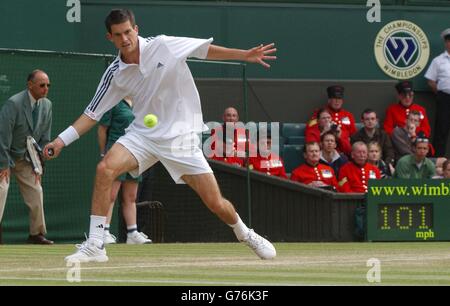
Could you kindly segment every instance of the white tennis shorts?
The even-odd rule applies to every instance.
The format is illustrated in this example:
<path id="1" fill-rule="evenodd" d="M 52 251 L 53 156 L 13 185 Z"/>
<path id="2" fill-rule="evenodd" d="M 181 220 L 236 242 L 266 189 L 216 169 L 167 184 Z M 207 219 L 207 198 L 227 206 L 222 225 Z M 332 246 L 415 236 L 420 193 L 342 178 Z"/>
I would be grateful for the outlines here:
<path id="1" fill-rule="evenodd" d="M 138 162 L 138 168 L 129 172 L 135 178 L 159 161 L 164 165 L 174 181 L 178 184 L 182 184 L 186 183 L 180 178 L 184 175 L 193 175 L 209 173 L 214 173 L 205 158 L 202 151 L 199 146 L 199 139 L 198 135 L 194 133 L 188 134 L 169 140 L 153 140 L 139 133 L 130 130 L 116 141 L 123 145 L 135 157 Z"/>

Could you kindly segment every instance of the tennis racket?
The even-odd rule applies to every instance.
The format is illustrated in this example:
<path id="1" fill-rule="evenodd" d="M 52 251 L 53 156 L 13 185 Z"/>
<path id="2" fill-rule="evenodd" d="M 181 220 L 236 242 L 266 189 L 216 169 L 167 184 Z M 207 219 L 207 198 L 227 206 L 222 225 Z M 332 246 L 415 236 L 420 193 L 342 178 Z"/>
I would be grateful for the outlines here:
<path id="1" fill-rule="evenodd" d="M 44 164 L 42 154 L 42 150 L 35 140 L 32 136 L 27 136 L 27 141 L 26 139 L 28 157 L 30 162 L 31 162 L 33 170 L 37 175 L 42 175 L 44 171 Z"/>

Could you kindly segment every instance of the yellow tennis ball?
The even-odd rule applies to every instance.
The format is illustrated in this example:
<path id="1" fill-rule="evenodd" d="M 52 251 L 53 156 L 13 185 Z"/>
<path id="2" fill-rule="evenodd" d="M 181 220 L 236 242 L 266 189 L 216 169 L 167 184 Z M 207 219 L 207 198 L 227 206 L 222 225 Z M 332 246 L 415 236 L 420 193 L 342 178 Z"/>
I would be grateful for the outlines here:
<path id="1" fill-rule="evenodd" d="M 158 121 L 158 119 L 156 115 L 152 114 L 147 114 L 144 118 L 144 125 L 147 127 L 151 128 L 157 125 Z"/>

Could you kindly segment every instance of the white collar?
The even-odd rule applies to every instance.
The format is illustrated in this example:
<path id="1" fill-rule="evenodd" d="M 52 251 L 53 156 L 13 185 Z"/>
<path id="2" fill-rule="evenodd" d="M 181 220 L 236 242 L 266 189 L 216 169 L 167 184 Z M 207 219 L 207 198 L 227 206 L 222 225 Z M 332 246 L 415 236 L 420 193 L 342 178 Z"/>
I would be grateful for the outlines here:
<path id="1" fill-rule="evenodd" d="M 424 160 L 420 161 L 422 162 L 417 162 L 416 160 L 416 165 L 418 169 L 422 169 L 421 168 L 424 164 Z"/>
<path id="2" fill-rule="evenodd" d="M 28 91 L 28 95 L 30 100 L 31 107 L 33 108 L 34 104 L 38 102 L 37 101 L 32 95 L 30 91 L 28 89 L 27 93 Z"/>
<path id="3" fill-rule="evenodd" d="M 332 157 L 332 161 L 330 162 L 335 162 L 337 160 L 341 157 L 339 153 L 338 153 L 335 149 Z M 321 159 L 328 162 L 324 156 L 322 151 L 320 156 L 321 158 Z"/>
<path id="4" fill-rule="evenodd" d="M 142 60 L 142 56 L 143 50 L 148 43 L 145 39 L 140 36 L 138 36 L 139 52 L 139 61 L 141 64 Z M 138 64 L 128 64 L 123 62 L 121 58 L 121 54 L 119 50 L 118 56 L 119 60 L 119 70 L 121 70 L 125 69 L 130 66 L 136 65 Z"/>

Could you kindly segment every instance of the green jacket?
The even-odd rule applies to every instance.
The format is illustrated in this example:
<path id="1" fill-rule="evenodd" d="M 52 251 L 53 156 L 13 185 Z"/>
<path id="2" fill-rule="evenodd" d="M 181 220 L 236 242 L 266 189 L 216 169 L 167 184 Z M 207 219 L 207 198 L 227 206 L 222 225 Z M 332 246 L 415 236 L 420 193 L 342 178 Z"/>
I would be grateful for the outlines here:
<path id="1" fill-rule="evenodd" d="M 21 92 L 11 97 L 4 103 L 0 107 L 0 169 L 4 169 L 15 166 L 14 160 L 23 159 L 26 151 L 26 140 L 27 136 L 31 135 L 41 147 L 50 142 L 50 138 L 52 119 L 52 106 L 51 101 L 45 98 L 39 100 L 39 107 L 37 117 L 37 123 L 33 131 L 33 122 L 31 104 L 27 89 Z"/>
<path id="2" fill-rule="evenodd" d="M 414 155 L 410 154 L 402 157 L 397 163 L 395 170 L 394 176 L 395 178 L 412 179 L 429 179 L 433 177 L 436 173 L 435 166 L 433 162 L 426 157 L 424 161 L 422 167 L 418 169 Z"/>
<path id="3" fill-rule="evenodd" d="M 108 127 L 108 131 L 106 147 L 106 151 L 110 149 L 115 142 L 122 136 L 124 135 L 126 130 L 134 119 L 135 118 L 132 112 L 132 108 L 126 101 L 122 100 L 122 101 L 110 110 L 103 115 L 99 122 L 102 125 Z"/>

